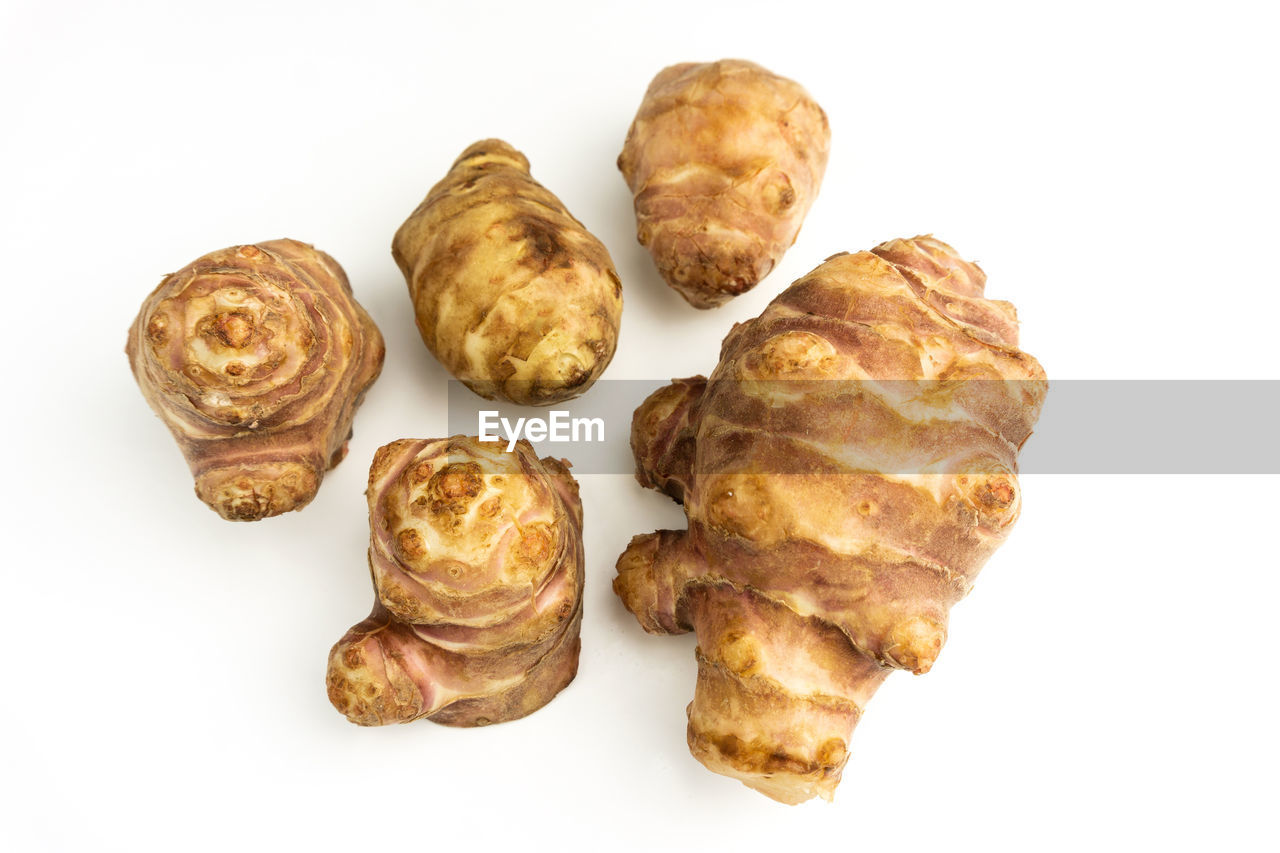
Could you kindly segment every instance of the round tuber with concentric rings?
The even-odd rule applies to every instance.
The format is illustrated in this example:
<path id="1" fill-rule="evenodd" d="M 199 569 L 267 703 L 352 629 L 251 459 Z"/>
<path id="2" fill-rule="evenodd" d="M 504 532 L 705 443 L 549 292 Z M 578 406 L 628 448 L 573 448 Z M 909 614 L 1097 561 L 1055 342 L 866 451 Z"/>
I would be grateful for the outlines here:
<path id="1" fill-rule="evenodd" d="M 344 458 L 356 410 L 380 373 L 384 357 L 384 342 L 372 319 L 356 301 L 344 271 L 332 257 L 303 242 L 283 239 L 213 251 L 165 278 L 143 304 L 129 332 L 125 351 L 143 396 L 169 428 L 189 464 L 198 497 L 227 520 L 254 521 L 304 507 L 314 498 L 325 472 Z"/>

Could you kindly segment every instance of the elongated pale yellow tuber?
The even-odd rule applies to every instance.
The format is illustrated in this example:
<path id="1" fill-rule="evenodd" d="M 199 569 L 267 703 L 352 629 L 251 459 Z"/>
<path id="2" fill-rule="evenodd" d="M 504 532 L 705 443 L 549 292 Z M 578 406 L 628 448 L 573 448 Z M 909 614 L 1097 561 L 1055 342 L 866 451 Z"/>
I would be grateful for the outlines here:
<path id="1" fill-rule="evenodd" d="M 576 482 L 558 459 L 539 459 L 524 440 L 510 454 L 497 445 L 459 436 L 441 440 L 399 440 L 379 449 L 369 475 L 370 566 L 377 597 L 371 616 L 351 629 L 331 650 L 327 678 L 328 695 L 334 706 L 356 724 L 379 725 L 425 718 L 448 725 L 476 726 L 516 719 L 541 708 L 573 679 L 577 669 L 583 585 L 582 517 Z"/>
<path id="2" fill-rule="evenodd" d="M 384 343 L 371 318 L 355 300 L 344 271 L 333 258 L 307 244 L 285 239 L 211 252 L 164 279 L 145 301 L 129 332 L 126 353 L 144 397 L 173 433 L 194 475 L 197 495 L 227 520 L 255 520 L 302 508 L 313 499 L 325 472 L 344 457 L 356 410 L 382 368 Z"/>
<path id="3" fill-rule="evenodd" d="M 927 673 L 944 645 L 950 607 L 968 592 L 982 565 L 1006 537 L 1021 508 L 1015 458 L 1038 416 L 1046 388 L 1040 364 L 1017 348 L 1017 321 L 1012 305 L 983 298 L 985 275 L 938 240 L 926 237 L 888 242 L 869 252 L 837 255 L 793 284 L 756 319 L 734 327 L 725 340 L 712 377 L 681 380 L 654 393 L 634 414 L 632 438 L 639 481 L 684 503 L 688 531 L 661 531 L 636 537 L 619 560 L 614 589 L 646 630 L 655 633 L 697 632 L 699 674 L 687 725 L 690 750 L 706 766 L 788 804 L 832 795 L 846 762 L 852 731 L 871 695 L 894 668 Z"/>
<path id="4" fill-rule="evenodd" d="M 528 405 L 548 405 L 580 395 L 601 375 L 615 352 L 622 307 L 621 285 L 608 251 L 552 194 L 532 178 L 526 157 L 502 140 L 490 139 L 471 144 L 396 233 L 391 250 L 408 283 L 418 328 L 427 346 L 448 371 L 481 396 Z"/>
<path id="5" fill-rule="evenodd" d="M 825 114 L 802 87 L 749 61 L 726 60 L 703 64 L 685 63 L 663 69 L 652 81 L 628 133 L 617 164 L 634 196 L 638 241 L 649 249 L 662 277 L 693 306 L 712 308 L 751 288 L 768 275 L 794 241 L 818 191 L 826 166 L 831 135 Z"/>

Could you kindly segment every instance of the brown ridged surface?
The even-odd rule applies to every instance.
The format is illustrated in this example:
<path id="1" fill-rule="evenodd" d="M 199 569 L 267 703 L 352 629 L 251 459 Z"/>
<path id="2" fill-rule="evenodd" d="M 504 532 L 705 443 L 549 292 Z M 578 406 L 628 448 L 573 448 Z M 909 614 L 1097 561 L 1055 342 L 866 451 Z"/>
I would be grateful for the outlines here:
<path id="1" fill-rule="evenodd" d="M 526 157 L 502 140 L 488 139 L 470 145 L 395 234 L 391 251 L 408 284 L 419 330 L 428 348 L 453 375 L 485 398 L 501 397 L 524 405 L 549 405 L 583 394 L 605 369 L 615 351 L 622 310 L 621 285 L 606 247 L 572 216 L 559 199 L 532 178 Z"/>
<path id="2" fill-rule="evenodd" d="M 302 508 L 313 499 L 325 472 L 344 458 L 356 410 L 381 370 L 385 350 L 380 332 L 353 295 L 345 273 L 333 258 L 309 245 L 286 239 L 213 251 L 168 277 L 148 296 L 130 330 L 126 349 L 134 375 L 147 401 L 173 433 L 195 477 L 197 496 L 229 520 L 255 520 Z"/>
<path id="3" fill-rule="evenodd" d="M 826 115 L 801 86 L 748 61 L 728 59 L 711 63 L 683 63 L 665 68 L 652 80 L 626 138 L 617 164 L 634 196 L 638 241 L 650 250 L 661 276 L 694 307 L 712 308 L 753 287 L 770 272 L 793 243 L 818 191 L 828 160 L 830 133 Z"/>
<path id="4" fill-rule="evenodd" d="M 507 454 L 500 445 L 459 436 L 438 440 L 398 440 L 379 449 L 372 463 L 367 494 L 370 513 L 369 561 L 377 597 L 371 616 L 351 629 L 330 651 L 327 690 L 333 705 L 356 724 L 377 725 L 426 718 L 446 725 L 477 726 L 520 718 L 545 705 L 576 676 L 583 585 L 582 520 L 577 485 L 563 464 L 550 458 L 539 461 L 526 441 Z"/>
<path id="5" fill-rule="evenodd" d="M 759 317 L 730 331 L 712 377 L 680 380 L 654 393 L 634 414 L 632 440 L 639 482 L 684 502 L 689 528 L 637 536 L 619 559 L 615 591 L 648 632 L 697 631 L 699 674 L 687 732 L 691 751 L 704 764 L 787 804 L 832 795 L 848 756 L 849 739 L 866 703 L 893 668 L 927 673 L 945 642 L 949 610 L 968 591 L 982 565 L 1006 537 L 1020 510 L 1016 455 L 1039 415 L 1046 387 L 1041 365 L 1017 348 L 1017 324 L 1012 305 L 983 298 L 985 275 L 938 240 L 922 237 L 888 242 L 868 252 L 835 256 L 784 291 Z"/>

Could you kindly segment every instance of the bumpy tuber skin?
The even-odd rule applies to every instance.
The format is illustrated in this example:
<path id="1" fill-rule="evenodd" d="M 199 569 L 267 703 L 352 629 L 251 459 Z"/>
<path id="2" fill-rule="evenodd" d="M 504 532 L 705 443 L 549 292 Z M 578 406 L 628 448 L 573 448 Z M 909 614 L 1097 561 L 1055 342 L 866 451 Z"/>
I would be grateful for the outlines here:
<path id="1" fill-rule="evenodd" d="M 628 134 L 617 164 L 634 196 L 638 241 L 649 249 L 663 278 L 693 306 L 704 309 L 717 306 L 750 289 L 767 276 L 794 241 L 818 191 L 828 160 L 830 133 L 826 115 L 802 87 L 749 61 L 725 60 L 707 64 L 679 64 L 664 69 L 652 80 Z"/>
<path id="2" fill-rule="evenodd" d="M 354 723 L 370 726 L 424 719 L 453 726 L 479 726 L 521 718 L 546 704 L 576 676 L 584 571 L 581 530 L 582 516 L 577 484 L 563 463 L 552 458 L 539 460 L 524 440 L 509 454 L 498 445 L 459 435 L 443 440 L 398 440 L 379 449 L 370 468 L 368 495 L 371 535 L 369 562 L 377 596 L 372 614 L 349 631 L 331 650 L 326 681 L 332 704 Z"/>
<path id="3" fill-rule="evenodd" d="M 565 207 L 561 201 L 532 178 L 526 157 L 502 140 L 487 139 L 468 147 L 393 237 L 392 252 L 408 283 L 419 330 L 428 348 L 453 375 L 486 399 L 500 397 L 524 405 L 550 405 L 583 394 L 604 371 L 615 351 L 622 311 L 621 284 L 607 250 Z"/>
<path id="4" fill-rule="evenodd" d="M 614 590 L 647 631 L 662 634 L 697 632 L 699 675 L 687 725 L 690 751 L 707 766 L 787 804 L 832 796 L 848 756 L 850 736 L 868 700 L 892 669 L 928 672 L 943 646 L 950 607 L 968 592 L 981 566 L 1007 536 L 1021 508 L 1015 457 L 1038 417 L 1046 387 L 1042 367 L 1018 348 L 1013 305 L 983 298 L 984 273 L 937 239 L 918 237 L 832 258 L 785 290 L 758 318 L 732 328 L 713 376 L 679 380 L 653 394 L 634 414 L 632 440 L 639 481 L 684 503 L 688 531 L 662 531 L 635 537 L 619 560 Z"/>
<path id="5" fill-rule="evenodd" d="M 302 242 L 284 239 L 214 251 L 165 278 L 147 298 L 130 330 L 126 350 L 134 375 L 147 401 L 173 433 L 195 477 L 196 494 L 226 520 L 253 521 L 301 508 L 313 499 L 325 472 L 344 458 L 356 410 L 380 372 L 384 357 L 384 341 L 370 317 L 354 298 L 346 275 L 334 258 Z"/>

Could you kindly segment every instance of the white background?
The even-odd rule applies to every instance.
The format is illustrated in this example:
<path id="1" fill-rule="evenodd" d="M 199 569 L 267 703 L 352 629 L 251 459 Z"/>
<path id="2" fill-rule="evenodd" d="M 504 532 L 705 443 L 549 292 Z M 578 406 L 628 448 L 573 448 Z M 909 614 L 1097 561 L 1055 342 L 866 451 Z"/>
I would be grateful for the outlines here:
<path id="1" fill-rule="evenodd" d="M 684 707 L 694 686 L 693 639 L 645 636 L 609 591 L 614 559 L 633 533 L 684 523 L 677 507 L 621 475 L 583 477 L 589 569 L 580 676 L 547 708 L 520 722 L 473 731 L 418 724 L 369 730 L 349 725 L 326 701 L 323 679 L 328 647 L 369 609 L 363 481 L 374 448 L 391 439 L 443 431 L 446 375 L 420 343 L 389 247 L 392 232 L 468 142 L 495 134 L 522 148 L 542 181 L 610 247 L 625 285 L 625 317 L 611 378 L 664 378 L 711 370 L 722 334 L 831 253 L 931 231 L 986 267 L 991 295 L 1019 305 L 1025 345 L 1055 378 L 1277 378 L 1277 21 L 1269 4 L 1002 4 L 962 10 L 949 4 L 684 3 L 204 5 L 128 4 L 127 9 L 6 1 L 0 21 L 4 378 L 3 695 L 0 699 L 0 845 L 8 849 L 455 849 L 518 847 L 738 850 L 1276 849 L 1276 477 L 1027 476 L 1021 525 L 953 616 L 949 646 L 929 676 L 894 675 L 868 708 L 834 805 L 782 806 L 701 768 L 686 752 Z M 164 274 L 217 247 L 285 236 L 311 241 L 339 259 L 388 341 L 386 369 L 356 420 L 351 453 L 304 512 L 251 525 L 227 524 L 197 501 L 179 451 L 134 386 L 121 349 L 138 304 Z M 635 238 L 629 195 L 613 163 L 648 80 L 667 63 L 745 56 L 803 83 L 829 113 L 834 142 L 826 182 L 797 242 L 775 273 L 753 292 L 714 313 L 694 312 L 662 284 Z"/>

